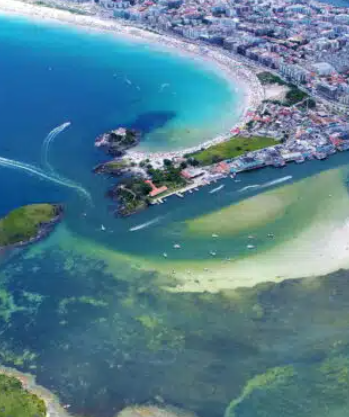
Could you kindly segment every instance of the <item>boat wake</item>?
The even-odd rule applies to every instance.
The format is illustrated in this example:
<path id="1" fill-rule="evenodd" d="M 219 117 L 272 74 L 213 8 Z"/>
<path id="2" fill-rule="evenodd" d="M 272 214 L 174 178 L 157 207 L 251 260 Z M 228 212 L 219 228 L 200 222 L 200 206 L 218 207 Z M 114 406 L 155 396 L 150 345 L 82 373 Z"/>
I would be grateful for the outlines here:
<path id="1" fill-rule="evenodd" d="M 159 91 L 161 94 L 166 88 L 170 87 L 170 84 L 169 83 L 165 83 L 161 84 Z"/>
<path id="2" fill-rule="evenodd" d="M 238 190 L 238 192 L 243 192 L 247 191 L 251 189 L 259 188 L 262 186 L 258 184 L 256 184 L 252 185 L 246 186 Z"/>
<path id="3" fill-rule="evenodd" d="M 294 177 L 290 175 L 288 176 L 287 176 L 271 181 L 261 185 L 260 188 L 265 188 L 280 184 L 288 181 L 292 179 Z"/>
<path id="4" fill-rule="evenodd" d="M 246 186 L 238 190 L 238 192 L 245 192 L 249 190 L 256 189 L 262 189 L 274 186 L 288 181 L 292 179 L 293 178 L 290 174 L 289 176 L 287 176 L 270 181 L 263 184 L 255 184 Z"/>
<path id="5" fill-rule="evenodd" d="M 41 154 L 41 162 L 43 167 L 52 172 L 54 171 L 52 167 L 49 163 L 48 160 L 48 156 L 50 148 L 50 146 L 58 135 L 63 132 L 66 128 L 70 126 L 72 124 L 69 122 L 67 122 L 53 129 L 46 137 L 42 145 Z"/>
<path id="6" fill-rule="evenodd" d="M 139 225 L 137 225 L 129 229 L 130 232 L 132 232 L 144 229 L 158 222 L 161 218 L 162 217 L 158 217 L 152 220 Z"/>
<path id="7" fill-rule="evenodd" d="M 28 173 L 48 181 L 70 188 L 74 189 L 83 196 L 91 203 L 92 200 L 90 193 L 83 187 L 67 179 L 56 174 L 51 174 L 47 173 L 39 168 L 29 164 L 6 158 L 0 157 L 0 166 L 17 170 L 20 170 Z"/>
<path id="8" fill-rule="evenodd" d="M 223 184 L 209 191 L 209 194 L 212 194 L 217 192 L 224 188 L 226 186 Z"/>

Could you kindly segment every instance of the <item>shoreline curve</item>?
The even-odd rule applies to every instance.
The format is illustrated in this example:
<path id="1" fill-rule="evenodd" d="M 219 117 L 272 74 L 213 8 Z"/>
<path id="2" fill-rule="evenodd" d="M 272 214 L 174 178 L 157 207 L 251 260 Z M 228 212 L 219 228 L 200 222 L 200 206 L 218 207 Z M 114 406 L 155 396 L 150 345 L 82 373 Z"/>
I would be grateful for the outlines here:
<path id="1" fill-rule="evenodd" d="M 89 30 L 106 32 L 136 42 L 144 43 L 160 50 L 193 59 L 213 70 L 227 81 L 232 90 L 237 84 L 242 92 L 242 109 L 238 117 L 228 131 L 194 146 L 177 150 L 156 152 L 141 150 L 131 150 L 126 154 L 133 159 L 138 161 L 148 158 L 152 160 L 160 158 L 171 158 L 193 152 L 228 140 L 233 136 L 232 130 L 246 123 L 250 118 L 249 114 L 257 108 L 264 98 L 264 90 L 254 72 L 246 66 L 246 64 L 225 53 L 221 50 L 212 46 L 203 45 L 166 34 L 160 34 L 135 26 L 128 24 L 116 19 L 105 19 L 95 16 L 74 14 L 67 10 L 62 10 L 24 2 L 17 0 L 0 0 L 0 14 L 28 18 L 41 21 L 68 25 Z"/>

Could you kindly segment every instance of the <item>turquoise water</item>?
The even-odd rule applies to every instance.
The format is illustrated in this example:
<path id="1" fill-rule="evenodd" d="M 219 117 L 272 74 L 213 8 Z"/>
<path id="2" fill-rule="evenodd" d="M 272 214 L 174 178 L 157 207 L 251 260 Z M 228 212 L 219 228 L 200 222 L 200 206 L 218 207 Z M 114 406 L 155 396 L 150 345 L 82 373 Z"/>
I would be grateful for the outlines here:
<path id="1" fill-rule="evenodd" d="M 320 2 L 332 5 L 332 6 L 343 7 L 349 7 L 349 4 L 348 0 L 320 0 Z"/>
<path id="2" fill-rule="evenodd" d="M 144 268 L 146 261 L 163 261 L 163 251 L 169 251 L 173 260 L 207 260 L 211 249 L 217 250 L 218 258 L 246 256 L 246 236 L 230 236 L 218 240 L 213 248 L 212 237 L 200 238 L 184 234 L 186 220 L 206 214 L 258 193 L 263 189 L 244 194 L 238 191 L 248 185 L 268 183 L 291 175 L 291 183 L 331 168 L 348 164 L 348 153 L 337 155 L 326 162 L 314 162 L 281 170 L 267 169 L 241 176 L 241 181 L 224 180 L 225 188 L 219 193 L 209 195 L 210 186 L 182 199 L 174 197 L 166 203 L 127 219 L 114 217 L 116 205 L 103 196 L 113 180 L 92 175 L 91 168 L 106 158 L 92 146 L 96 134 L 128 122 L 147 131 L 142 147 L 153 150 L 171 149 L 192 144 L 221 131 L 231 116 L 232 104 L 239 102 L 225 81 L 209 69 L 165 52 L 155 51 L 149 46 L 117 40 L 109 34 L 90 33 L 61 26 L 46 26 L 25 20 L 0 17 L 0 158 L 0 215 L 22 204 L 46 201 L 64 203 L 66 210 L 65 220 L 50 238 L 25 250 L 1 254 L 0 287 L 0 363 L 36 374 L 39 382 L 58 395 L 62 402 L 70 404 L 72 412 L 87 417 L 111 417 L 126 405 L 163 402 L 195 412 L 202 417 L 222 417 L 250 379 L 277 366 L 294 365 L 301 368 L 305 363 L 314 372 L 330 354 L 345 356 L 348 289 L 336 275 L 322 280 L 314 287 L 307 280 L 219 294 L 171 294 L 161 289 L 159 283 L 175 279 L 152 268 Z M 268 410 L 270 417 L 279 416 L 279 412 L 244 398 L 236 417 Z M 308 405 L 308 416 L 318 416 L 316 407 L 310 408 L 311 401 L 298 395 L 299 402 Z M 133 233 L 129 229 L 150 222 L 149 226 Z M 184 250 L 172 251 L 172 245 L 179 240 Z M 302 416 L 290 406 L 290 416 Z M 280 232 L 293 226 L 280 224 Z M 51 143 L 45 155 L 44 140 Z M 257 245 L 266 244 L 262 238 Z"/>

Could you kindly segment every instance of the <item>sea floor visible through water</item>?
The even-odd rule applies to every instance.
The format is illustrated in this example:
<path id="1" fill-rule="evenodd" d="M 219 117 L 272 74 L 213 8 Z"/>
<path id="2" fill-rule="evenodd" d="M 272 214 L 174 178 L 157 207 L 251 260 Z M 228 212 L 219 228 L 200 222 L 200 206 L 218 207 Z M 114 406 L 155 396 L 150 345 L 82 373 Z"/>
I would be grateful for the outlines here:
<path id="1" fill-rule="evenodd" d="M 282 170 L 268 169 L 240 175 L 237 183 L 229 178 L 220 183 L 225 186 L 218 193 L 209 194 L 216 184 L 180 199 L 175 196 L 163 204 L 126 219 L 115 218 L 115 204 L 104 197 L 105 191 L 116 181 L 92 175 L 91 168 L 106 157 L 93 148 L 93 140 L 98 133 L 135 119 L 149 128 L 149 140 L 155 148 L 164 138 L 153 134 L 162 125 L 167 132 L 191 129 L 206 129 L 201 123 L 208 113 L 213 119 L 231 105 L 232 96 L 224 80 L 183 60 L 131 44 L 116 45 L 113 36 L 87 33 L 16 19 L 1 18 L 0 32 L 2 64 L 0 79 L 1 140 L 0 157 L 6 159 L 0 171 L 0 214 L 20 205 L 44 201 L 64 203 L 66 218 L 49 238 L 26 249 L 0 254 L 0 364 L 36 375 L 38 383 L 50 390 L 75 414 L 90 417 L 112 417 L 124 407 L 135 404 L 166 404 L 196 413 L 201 417 L 213 417 L 280 416 L 280 404 L 289 398 L 289 417 L 304 417 L 303 410 L 307 406 L 307 416 L 318 417 L 325 401 L 336 417 L 348 406 L 347 356 L 348 296 L 348 272 L 333 273 L 325 277 L 313 277 L 344 267 L 346 259 L 343 237 L 346 222 L 348 153 L 337 154 L 328 160 L 288 166 Z M 325 250 L 312 259 L 317 245 L 324 242 L 313 231 L 318 228 L 325 237 L 335 230 L 341 255 L 333 260 Z M 291 262 L 298 279 L 284 281 L 280 271 Z M 311 231 L 306 259 L 297 257 L 297 248 L 304 250 L 303 232 Z M 336 401 L 330 401 L 333 386 L 336 390 Z M 247 249 L 252 240 L 255 249 Z M 308 385 L 316 387 L 310 393 Z"/>

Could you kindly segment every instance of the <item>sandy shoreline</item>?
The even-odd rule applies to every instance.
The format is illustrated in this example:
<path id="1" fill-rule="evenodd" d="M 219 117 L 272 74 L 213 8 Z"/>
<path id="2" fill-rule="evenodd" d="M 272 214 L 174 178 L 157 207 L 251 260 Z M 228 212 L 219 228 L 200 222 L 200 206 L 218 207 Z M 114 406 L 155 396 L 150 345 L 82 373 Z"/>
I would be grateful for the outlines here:
<path id="1" fill-rule="evenodd" d="M 66 11 L 22 2 L 18 0 L 0 0 L 0 14 L 25 17 L 57 23 L 68 24 L 90 30 L 106 31 L 111 32 L 120 37 L 128 38 L 133 41 L 150 44 L 155 47 L 177 54 L 186 56 L 196 60 L 203 65 L 209 66 L 216 71 L 228 81 L 232 90 L 238 85 L 243 93 L 242 101 L 243 101 L 241 114 L 228 131 L 212 139 L 193 147 L 175 151 L 163 152 L 148 152 L 135 150 L 129 151 L 128 156 L 135 160 L 139 161 L 145 158 L 154 159 L 169 158 L 182 155 L 226 140 L 231 137 L 230 131 L 239 126 L 243 126 L 249 119 L 249 112 L 253 112 L 264 98 L 264 90 L 255 74 L 242 63 L 227 55 L 217 49 L 183 41 L 167 35 L 160 35 L 140 28 L 127 25 L 115 20 L 102 19 L 96 16 L 79 15 Z M 233 108 L 231 113 L 237 112 Z"/>

